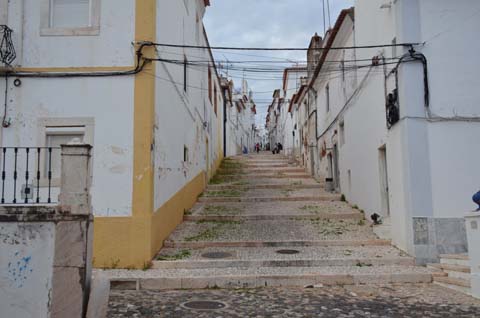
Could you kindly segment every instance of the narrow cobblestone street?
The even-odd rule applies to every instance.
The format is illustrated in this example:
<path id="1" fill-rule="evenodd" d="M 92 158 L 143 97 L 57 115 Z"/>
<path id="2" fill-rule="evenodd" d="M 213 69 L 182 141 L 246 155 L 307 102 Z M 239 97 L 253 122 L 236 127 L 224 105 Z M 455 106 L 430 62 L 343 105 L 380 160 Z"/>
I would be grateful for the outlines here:
<path id="1" fill-rule="evenodd" d="M 341 195 L 325 192 L 323 185 L 305 174 L 302 169 L 290 165 L 285 157 L 263 153 L 227 159 L 193 209 L 185 214 L 184 221 L 168 239 L 150 269 L 143 271 L 111 270 L 106 272 L 112 280 L 109 317 L 358 317 L 449 317 L 453 314 L 460 317 L 474 317 L 480 303 L 464 295 L 430 284 L 433 276 L 441 273 L 414 265 L 414 259 L 390 245 L 390 241 L 377 238 L 363 213 L 342 200 Z M 220 308 L 213 310 L 194 310 L 181 305 L 189 301 L 208 301 L 221 301 Z M 371 284 L 383 284 L 381 288 L 372 287 Z"/>
<path id="2" fill-rule="evenodd" d="M 329 317 L 333 318 L 342 317 L 393 317 L 397 318 L 436 317 L 465 317 L 476 318 L 480 309 L 480 302 L 460 293 L 448 291 L 439 286 L 430 284 L 403 284 L 401 285 L 363 286 L 329 287 L 311 289 L 295 288 L 278 288 L 222 290 L 193 290 L 156 292 L 152 291 L 114 291 L 111 296 L 109 317 L 115 318 L 138 317 L 180 317 L 184 318 L 197 317 L 201 318 L 214 317 L 236 318 L 251 317 Z M 190 310 L 181 305 L 187 302 L 195 300 L 209 300 L 224 303 L 227 307 L 217 310 Z"/>

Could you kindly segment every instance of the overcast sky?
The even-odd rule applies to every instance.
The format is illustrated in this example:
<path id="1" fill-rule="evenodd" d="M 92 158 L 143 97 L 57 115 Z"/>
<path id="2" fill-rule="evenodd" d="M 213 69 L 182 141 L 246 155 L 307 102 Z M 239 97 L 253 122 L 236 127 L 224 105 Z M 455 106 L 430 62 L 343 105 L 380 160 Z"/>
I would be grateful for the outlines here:
<path id="1" fill-rule="evenodd" d="M 322 0 L 211 0 L 211 6 L 207 8 L 207 12 L 204 21 L 211 46 L 260 47 L 307 47 L 312 35 L 316 32 L 323 37 L 323 19 Z M 218 51 L 213 53 L 217 61 L 221 62 L 226 60 L 235 61 L 259 61 L 252 64 L 234 64 L 235 69 L 244 65 L 259 67 L 271 67 L 282 68 L 293 64 L 287 60 L 296 61 L 306 61 L 306 52 L 258 52 Z M 257 106 L 257 125 L 263 126 L 265 122 L 266 111 L 274 89 L 281 88 L 281 73 L 277 72 L 262 74 L 246 73 L 250 88 L 254 92 L 254 96 Z M 329 0 L 331 23 L 333 25 L 341 9 L 348 8 L 353 5 L 353 0 Z M 240 69 L 229 72 L 237 87 L 241 87 L 241 78 L 244 74 Z M 277 61 L 286 63 L 270 63 L 270 61 Z M 327 18 L 327 29 L 329 23 Z"/>

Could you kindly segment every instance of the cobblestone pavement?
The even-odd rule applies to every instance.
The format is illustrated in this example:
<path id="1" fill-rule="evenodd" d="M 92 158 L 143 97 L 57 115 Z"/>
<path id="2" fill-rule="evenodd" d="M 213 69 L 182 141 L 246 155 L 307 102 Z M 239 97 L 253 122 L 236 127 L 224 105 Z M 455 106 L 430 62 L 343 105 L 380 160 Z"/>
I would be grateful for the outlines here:
<path id="1" fill-rule="evenodd" d="M 480 301 L 454 291 L 432 284 L 403 284 L 399 285 L 327 287 L 309 288 L 274 288 L 239 290 L 211 290 L 147 291 L 139 291 L 113 290 L 110 296 L 108 318 L 141 317 L 178 317 L 187 318 L 192 317 L 199 318 L 210 317 L 214 318 L 259 317 L 389 317 L 402 318 L 407 317 L 468 317 L 473 318 L 480 317 Z M 202 300 L 222 301 L 227 307 L 217 310 L 190 310 L 181 305 L 186 302 Z"/>

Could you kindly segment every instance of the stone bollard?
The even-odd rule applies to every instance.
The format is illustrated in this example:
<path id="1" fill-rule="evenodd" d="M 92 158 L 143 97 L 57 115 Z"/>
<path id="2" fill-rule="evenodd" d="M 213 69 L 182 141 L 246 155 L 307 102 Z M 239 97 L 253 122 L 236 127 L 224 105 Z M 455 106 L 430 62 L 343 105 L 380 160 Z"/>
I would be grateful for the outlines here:
<path id="1" fill-rule="evenodd" d="M 59 210 L 79 220 L 75 222 L 69 221 L 61 221 L 56 224 L 55 247 L 53 266 L 52 287 L 50 318 L 58 318 L 65 317 L 80 318 L 86 316 L 92 269 L 93 221 L 90 193 L 91 179 L 91 167 L 90 156 L 91 146 L 77 142 L 61 145 L 61 186 L 59 198 Z"/>
<path id="2" fill-rule="evenodd" d="M 469 249 L 469 255 L 471 271 L 471 290 L 472 296 L 480 299 L 480 250 L 478 247 L 480 244 L 480 213 L 473 212 L 466 215 L 465 218 L 466 223 L 467 237 Z"/>
<path id="3" fill-rule="evenodd" d="M 74 215 L 87 215 L 91 213 L 91 203 L 90 192 L 91 180 L 90 153 L 92 146 L 74 141 L 66 145 L 61 145 L 61 186 L 59 198 L 59 203 L 61 208 L 69 211 Z"/>

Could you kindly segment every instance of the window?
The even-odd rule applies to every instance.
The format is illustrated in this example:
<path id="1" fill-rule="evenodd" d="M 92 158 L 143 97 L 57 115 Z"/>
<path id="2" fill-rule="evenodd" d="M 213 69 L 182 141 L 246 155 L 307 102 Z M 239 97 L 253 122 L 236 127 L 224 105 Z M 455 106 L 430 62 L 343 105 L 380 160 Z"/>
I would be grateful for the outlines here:
<path id="1" fill-rule="evenodd" d="M 41 35 L 52 35 L 66 36 L 83 35 L 98 35 L 100 26 L 100 0 L 43 0 L 42 16 Z"/>
<path id="2" fill-rule="evenodd" d="M 186 56 L 184 56 L 184 60 L 183 75 L 183 86 L 184 92 L 187 92 L 188 84 L 188 71 L 187 67 L 188 61 Z"/>
<path id="3" fill-rule="evenodd" d="M 326 99 L 326 112 L 329 112 L 330 110 L 330 89 L 329 84 L 327 84 L 325 89 Z"/>
<path id="4" fill-rule="evenodd" d="M 343 146 L 345 143 L 345 125 L 344 121 L 341 121 L 339 125 L 340 131 L 339 136 L 340 142 L 340 146 Z"/>
<path id="5" fill-rule="evenodd" d="M 46 140 L 45 147 L 59 147 L 63 144 L 66 144 L 70 142 L 75 139 L 77 139 L 81 142 L 85 141 L 84 140 L 85 134 L 85 126 L 80 126 L 76 127 L 46 127 Z M 52 179 L 60 179 L 61 157 L 60 151 L 54 150 L 51 155 L 51 170 L 50 169 L 50 160 L 48 152 L 45 152 L 44 165 L 44 175 L 47 175 L 48 171 L 52 172 Z"/>
<path id="6" fill-rule="evenodd" d="M 183 161 L 186 163 L 188 163 L 189 159 L 189 150 L 187 146 L 185 144 L 184 146 L 183 157 Z"/>
<path id="7" fill-rule="evenodd" d="M 41 147 L 58 147 L 71 141 L 76 138 L 87 144 L 93 145 L 94 119 L 90 117 L 66 117 L 62 118 L 38 118 L 37 139 L 37 144 Z M 60 185 L 60 175 L 61 161 L 60 150 L 52 150 L 51 164 L 52 178 L 52 186 L 56 187 Z M 44 152 L 40 158 L 41 176 L 41 182 L 42 186 L 47 185 L 47 177 L 49 169 L 49 156 L 47 152 Z"/>

